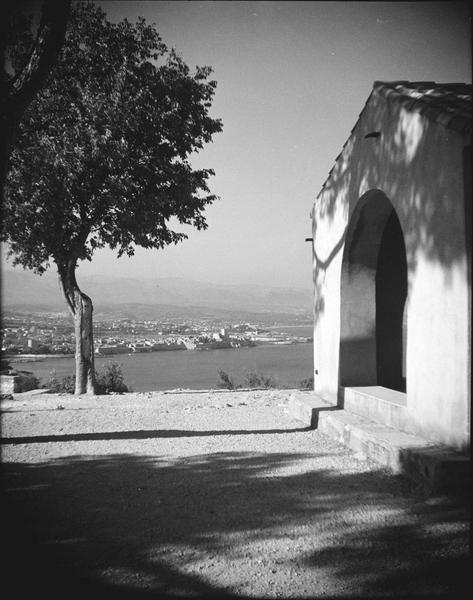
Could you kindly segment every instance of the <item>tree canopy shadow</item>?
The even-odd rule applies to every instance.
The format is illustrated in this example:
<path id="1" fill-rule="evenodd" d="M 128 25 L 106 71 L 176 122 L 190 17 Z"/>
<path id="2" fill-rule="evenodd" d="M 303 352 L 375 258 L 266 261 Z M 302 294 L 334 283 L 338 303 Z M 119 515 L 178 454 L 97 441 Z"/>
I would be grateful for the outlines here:
<path id="1" fill-rule="evenodd" d="M 293 463 L 315 455 L 230 452 L 173 458 L 137 456 L 124 454 L 57 459 L 42 463 L 7 463 L 2 465 L 2 544 L 6 552 L 3 584 L 12 583 L 20 599 L 24 590 L 45 591 L 49 597 L 83 597 L 92 592 L 101 598 L 156 597 L 246 597 L 213 584 L 186 567 L 192 563 L 192 553 L 209 552 L 225 555 L 229 561 L 239 556 L 238 535 L 257 542 L 273 538 L 282 541 L 288 530 L 296 537 L 300 527 L 310 526 L 316 550 L 293 557 L 294 562 L 307 571 L 327 570 L 340 595 L 324 592 L 323 597 L 367 598 L 372 597 L 461 598 L 467 576 L 468 542 L 464 524 L 469 521 L 468 508 L 461 499 L 409 497 L 404 479 L 379 470 L 350 473 L 328 470 L 291 470 Z M 393 520 L 393 514 L 402 514 L 402 519 Z M 314 589 L 312 597 L 319 597 L 319 590 Z"/>

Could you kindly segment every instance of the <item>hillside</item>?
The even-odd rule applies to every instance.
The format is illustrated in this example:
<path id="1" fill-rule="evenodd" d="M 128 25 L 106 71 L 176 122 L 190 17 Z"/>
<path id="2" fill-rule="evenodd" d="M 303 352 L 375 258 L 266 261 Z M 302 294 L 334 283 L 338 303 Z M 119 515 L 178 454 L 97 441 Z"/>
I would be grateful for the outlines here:
<path id="1" fill-rule="evenodd" d="M 92 299 L 97 310 L 138 315 L 147 315 L 151 312 L 173 311 L 177 314 L 190 313 L 195 316 L 206 313 L 236 313 L 244 315 L 250 313 L 263 313 L 300 315 L 311 314 L 312 294 L 311 290 L 257 285 L 227 285 L 202 282 L 178 278 L 144 279 L 107 276 L 105 277 L 94 276 L 78 278 L 79 285 Z M 26 307 L 30 310 L 64 310 L 65 306 L 56 275 L 48 272 L 41 277 L 26 271 L 3 270 L 2 275 L 1 300 L 3 309 L 18 309 Z"/>

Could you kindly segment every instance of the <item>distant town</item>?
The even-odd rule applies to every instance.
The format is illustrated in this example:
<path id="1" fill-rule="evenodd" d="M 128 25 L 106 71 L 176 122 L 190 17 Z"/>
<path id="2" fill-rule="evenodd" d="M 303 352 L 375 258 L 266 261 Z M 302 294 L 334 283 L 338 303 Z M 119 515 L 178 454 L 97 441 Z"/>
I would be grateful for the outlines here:
<path id="1" fill-rule="evenodd" d="M 128 318 L 96 320 L 94 324 L 94 338 L 95 352 L 98 356 L 144 352 L 221 349 L 227 348 L 251 347 L 260 344 L 290 344 L 311 342 L 311 338 L 273 331 L 261 323 L 230 323 L 220 320 L 204 319 L 172 320 L 141 320 Z M 2 352 L 5 356 L 20 355 L 30 356 L 75 354 L 75 340 L 72 320 L 67 314 L 49 313 L 17 313 L 10 311 L 3 314 L 1 329 L 1 344 Z"/>

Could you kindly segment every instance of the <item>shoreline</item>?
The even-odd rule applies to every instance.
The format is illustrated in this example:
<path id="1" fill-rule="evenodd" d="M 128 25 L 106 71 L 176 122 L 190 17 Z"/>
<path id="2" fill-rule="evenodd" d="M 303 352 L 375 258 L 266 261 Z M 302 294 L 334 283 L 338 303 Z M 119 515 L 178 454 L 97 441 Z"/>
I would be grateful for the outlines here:
<path id="1" fill-rule="evenodd" d="M 8 361 L 17 362 L 32 362 L 50 358 L 66 358 L 70 357 L 74 358 L 75 354 L 14 354 L 4 354 L 1 358 Z"/>
<path id="2" fill-rule="evenodd" d="M 229 350 L 237 350 L 243 348 L 248 348 L 274 346 L 289 345 L 312 343 L 310 338 L 305 340 L 276 341 L 272 342 L 267 341 L 258 343 L 258 342 L 253 345 L 245 345 L 233 347 L 224 347 L 220 348 L 204 347 L 192 349 L 184 348 L 178 348 L 167 350 L 159 350 L 139 352 L 119 352 L 115 353 L 111 352 L 106 354 L 94 353 L 94 356 L 102 358 L 113 356 L 121 356 L 125 355 L 130 356 L 145 354 L 159 353 L 164 351 L 168 352 L 177 351 L 192 351 Z M 45 359 L 70 358 L 75 358 L 75 353 L 63 354 L 52 354 L 3 354 L 2 359 L 13 362 L 38 362 Z"/>

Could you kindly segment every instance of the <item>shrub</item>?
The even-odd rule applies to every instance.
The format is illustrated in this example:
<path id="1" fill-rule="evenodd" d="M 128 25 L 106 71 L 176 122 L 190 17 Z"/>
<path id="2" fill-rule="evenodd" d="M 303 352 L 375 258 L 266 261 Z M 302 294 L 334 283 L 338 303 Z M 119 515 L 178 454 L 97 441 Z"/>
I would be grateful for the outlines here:
<path id="1" fill-rule="evenodd" d="M 121 364 L 112 362 L 106 366 L 104 371 L 100 373 L 96 372 L 96 394 L 103 395 L 113 392 L 123 393 L 131 391 L 124 382 L 123 375 L 121 369 Z M 75 375 L 68 375 L 59 380 L 56 373 L 52 371 L 47 381 L 42 387 L 48 389 L 54 393 L 67 393 L 74 394 L 75 390 Z"/>
<path id="2" fill-rule="evenodd" d="M 122 393 L 129 392 L 131 391 L 124 382 L 124 380 L 120 363 L 110 362 L 105 368 L 104 372 L 100 374 L 96 372 L 96 394 L 106 394 L 111 392 Z"/>
<path id="3" fill-rule="evenodd" d="M 313 390 L 314 388 L 314 377 L 309 377 L 311 378 L 303 379 L 299 384 L 300 389 L 309 389 Z"/>
<path id="4" fill-rule="evenodd" d="M 249 372 L 245 375 L 244 386 L 250 388 L 263 388 L 265 389 L 278 387 L 278 383 L 271 375 L 267 376 L 256 372 Z M 217 385 L 221 388 L 232 390 L 238 389 L 244 387 L 240 384 L 237 384 L 232 376 L 222 370 L 218 370 L 220 380 Z"/>
<path id="5" fill-rule="evenodd" d="M 216 385 L 220 388 L 226 389 L 233 390 L 237 388 L 237 386 L 234 381 L 233 377 L 232 377 L 224 371 L 219 369 L 218 374 L 219 374 L 220 380 Z"/>
<path id="6" fill-rule="evenodd" d="M 3 372 L 8 373 L 11 369 L 12 371 L 12 367 L 8 360 L 4 358 L 1 358 L 1 361 L 0 370 L 3 374 Z"/>
<path id="7" fill-rule="evenodd" d="M 277 387 L 276 381 L 271 375 L 267 376 L 253 371 L 254 372 L 248 372 L 245 376 L 245 383 L 247 387 L 256 388 L 273 388 Z"/>
<path id="8" fill-rule="evenodd" d="M 20 392 L 31 391 L 29 390 L 37 389 L 41 386 L 38 378 L 30 372 L 26 371 L 17 371 L 17 375 L 19 379 L 18 387 Z"/>
<path id="9" fill-rule="evenodd" d="M 75 390 L 75 375 L 70 375 L 66 376 L 59 380 L 55 370 L 51 371 L 48 380 L 41 387 L 48 389 L 53 393 L 69 393 L 73 394 Z"/>

